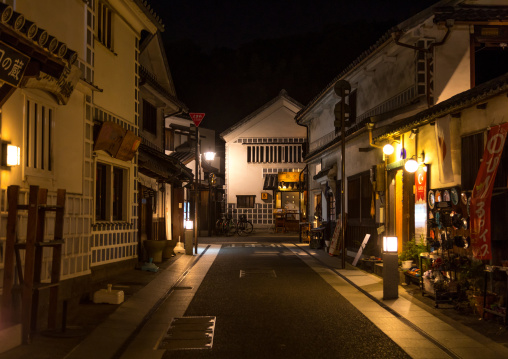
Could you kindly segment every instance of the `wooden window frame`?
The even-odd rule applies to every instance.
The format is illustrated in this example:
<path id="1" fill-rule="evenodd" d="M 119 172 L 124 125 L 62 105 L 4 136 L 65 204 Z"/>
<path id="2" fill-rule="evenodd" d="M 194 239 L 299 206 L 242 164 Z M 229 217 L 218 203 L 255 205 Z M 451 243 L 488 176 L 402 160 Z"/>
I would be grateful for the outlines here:
<path id="1" fill-rule="evenodd" d="M 155 135 L 157 134 L 157 118 L 158 112 L 157 107 L 153 105 L 148 101 L 144 99 L 143 100 L 143 130 Z"/>
<path id="2" fill-rule="evenodd" d="M 126 168 L 103 162 L 96 162 L 96 169 L 95 202 L 95 221 L 118 222 L 124 222 L 128 221 L 128 194 L 129 172 Z"/>
<path id="3" fill-rule="evenodd" d="M 237 195 L 237 208 L 255 208 L 255 200 L 256 196 L 254 195 Z"/>

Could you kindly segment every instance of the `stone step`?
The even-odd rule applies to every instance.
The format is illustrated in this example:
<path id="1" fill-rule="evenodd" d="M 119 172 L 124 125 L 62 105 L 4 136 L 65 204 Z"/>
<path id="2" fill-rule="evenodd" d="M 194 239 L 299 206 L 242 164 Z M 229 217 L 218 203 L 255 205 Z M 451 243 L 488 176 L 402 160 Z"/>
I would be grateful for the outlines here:
<path id="1" fill-rule="evenodd" d="M 16 347 L 22 345 L 22 328 L 21 324 L 17 324 L 12 326 L 5 328 L 0 329 L 0 353 L 3 353 Z"/>

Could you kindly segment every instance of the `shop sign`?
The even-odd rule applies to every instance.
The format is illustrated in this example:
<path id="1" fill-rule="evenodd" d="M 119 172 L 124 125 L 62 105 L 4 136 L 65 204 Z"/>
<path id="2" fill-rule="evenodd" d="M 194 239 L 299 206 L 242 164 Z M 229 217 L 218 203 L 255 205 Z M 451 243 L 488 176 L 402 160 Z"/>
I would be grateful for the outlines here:
<path id="1" fill-rule="evenodd" d="M 24 72 L 27 66 L 30 59 L 29 57 L 10 47 L 2 42 L 0 42 L 0 80 L 9 84 L 16 87 L 18 86 L 23 77 Z"/>
<path id="2" fill-rule="evenodd" d="M 124 161 L 131 161 L 141 142 L 141 138 L 137 136 L 131 131 L 125 129 L 116 123 L 109 121 L 107 121 L 102 124 L 94 144 L 94 151 L 103 150 L 108 153 L 114 158 Z"/>
<path id="3" fill-rule="evenodd" d="M 52 93 L 58 101 L 58 103 L 63 105 L 67 104 L 74 90 L 76 85 L 81 77 L 82 71 L 77 66 L 65 67 L 58 79 L 41 71 L 39 76 L 35 78 L 28 78 L 25 87 L 30 88 L 37 88 Z"/>
<path id="4" fill-rule="evenodd" d="M 426 168 L 422 166 L 420 166 L 417 170 L 415 174 L 415 203 L 418 204 L 422 204 L 426 203 L 426 195 L 427 189 L 426 191 L 427 183 L 426 185 L 427 179 L 427 175 Z"/>
<path id="5" fill-rule="evenodd" d="M 285 183 L 292 182 L 299 182 L 300 178 L 300 172 L 281 172 L 279 173 L 278 174 L 278 182 L 287 182 Z"/>
<path id="6" fill-rule="evenodd" d="M 508 130 L 508 123 L 492 127 L 489 132 L 487 142 L 472 194 L 470 207 L 471 221 L 471 237 L 473 256 L 478 259 L 484 260 L 488 260 L 492 259 L 491 244 L 491 232 L 490 209 L 492 192 L 497 170 L 505 142 Z"/>
<path id="7" fill-rule="evenodd" d="M 422 236 L 426 237 L 427 229 L 426 223 L 427 223 L 427 166 L 420 166 L 415 173 L 415 201 L 414 212 L 415 234 L 416 239 Z"/>

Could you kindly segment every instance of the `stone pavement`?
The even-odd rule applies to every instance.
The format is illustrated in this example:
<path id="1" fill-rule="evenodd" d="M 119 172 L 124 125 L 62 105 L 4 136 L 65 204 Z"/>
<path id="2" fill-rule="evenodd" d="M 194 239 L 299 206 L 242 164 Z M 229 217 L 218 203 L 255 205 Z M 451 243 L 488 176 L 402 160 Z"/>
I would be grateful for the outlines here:
<path id="1" fill-rule="evenodd" d="M 359 270 L 348 263 L 344 270 L 337 258 L 330 256 L 322 250 L 309 249 L 307 245 L 296 244 L 287 246 L 305 262 L 370 320 L 409 354 L 414 358 L 508 358 L 508 348 L 477 331 L 444 314 L 444 311 L 449 311 L 454 309 L 436 309 L 421 301 L 405 292 L 404 288 L 399 286 L 399 298 L 391 300 L 383 300 L 383 285 L 381 277 Z M 508 337 L 505 329 L 500 328 L 504 333 L 504 343 L 508 342 Z M 497 327 L 496 323 L 489 323 Z"/>
<path id="2" fill-rule="evenodd" d="M 460 315 L 453 309 L 435 309 L 432 300 L 422 296 L 416 286 L 399 287 L 399 298 L 394 300 L 382 300 L 382 278 L 353 267 L 346 262 L 346 269 L 342 269 L 340 258 L 328 255 L 324 250 L 310 249 L 307 244 L 298 243 L 298 237 L 293 234 L 259 233 L 250 237 L 200 238 L 198 255 L 190 256 L 180 254 L 165 263 L 160 264 L 160 272 L 153 273 L 133 269 L 111 280 L 114 289 L 123 289 L 126 294 L 126 301 L 120 305 L 82 303 L 70 321 L 66 335 L 48 336 L 37 334 L 31 344 L 21 346 L 0 355 L 0 359 L 29 358 L 51 359 L 64 358 L 70 359 L 83 358 L 162 358 L 163 351 L 155 350 L 161 334 L 169 326 L 171 318 L 182 316 L 218 252 L 222 243 L 242 243 L 274 242 L 283 244 L 312 268 L 335 289 L 414 358 L 508 358 L 508 332 L 505 326 L 495 321 L 481 321 L 477 317 Z M 178 291 L 179 287 L 192 288 L 192 290 Z M 152 315 L 156 311 L 161 315 Z"/>

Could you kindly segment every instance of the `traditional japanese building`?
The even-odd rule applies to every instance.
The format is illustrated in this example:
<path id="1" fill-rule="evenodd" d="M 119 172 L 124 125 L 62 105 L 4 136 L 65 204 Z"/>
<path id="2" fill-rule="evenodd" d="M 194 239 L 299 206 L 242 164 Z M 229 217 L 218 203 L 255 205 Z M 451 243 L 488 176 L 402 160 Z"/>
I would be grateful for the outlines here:
<path id="1" fill-rule="evenodd" d="M 306 137 L 306 129 L 294 123 L 294 117 L 301 107 L 299 103 L 290 97 L 286 91 L 282 90 L 277 97 L 220 134 L 226 143 L 226 191 L 227 213 L 235 217 L 245 214 L 248 220 L 252 221 L 254 228 L 275 229 L 277 215 L 289 213 L 293 231 L 298 229 L 298 223 L 305 216 L 304 179 L 301 173 L 305 166 L 303 160 Z M 289 229 L 283 225 L 283 230 Z"/>

